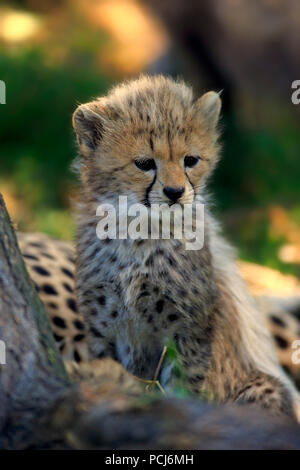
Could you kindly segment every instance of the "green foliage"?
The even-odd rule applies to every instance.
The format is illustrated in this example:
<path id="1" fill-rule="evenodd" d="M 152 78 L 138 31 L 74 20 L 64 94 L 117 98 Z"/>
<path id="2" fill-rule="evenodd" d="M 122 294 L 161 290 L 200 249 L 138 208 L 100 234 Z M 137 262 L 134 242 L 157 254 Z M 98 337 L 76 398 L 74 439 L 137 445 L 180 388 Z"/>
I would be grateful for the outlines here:
<path id="1" fill-rule="evenodd" d="M 103 93 L 107 86 L 108 80 L 100 76 L 95 70 L 82 68 L 78 66 L 48 66 L 41 50 L 31 48 L 22 50 L 12 56 L 2 50 L 0 56 L 0 75 L 7 85 L 7 105 L 0 107 L 0 132 L 1 148 L 0 152 L 1 174 L 14 175 L 22 193 L 24 184 L 31 187 L 24 189 L 31 204 L 39 203 L 54 204 L 62 204 L 62 193 L 69 178 L 69 165 L 74 155 L 75 150 L 71 128 L 71 116 L 77 103 L 88 100 L 93 96 Z"/>
<path id="2" fill-rule="evenodd" d="M 270 222 L 267 216 L 267 210 L 271 205 L 278 204 L 283 206 L 300 224 L 300 171 L 299 156 L 300 140 L 298 116 L 290 110 L 280 108 L 278 103 L 276 115 L 272 116 L 268 115 L 268 124 L 254 126 L 241 121 L 234 113 L 225 115 L 223 119 L 223 155 L 212 181 L 211 186 L 216 203 L 215 210 L 223 220 L 229 237 L 239 249 L 239 256 L 246 260 L 259 263 L 291 274 L 300 275 L 300 267 L 285 264 L 278 259 L 278 250 L 285 240 L 275 236 L 270 229 Z M 236 222 L 228 226 L 227 221 L 228 214 L 237 212 L 244 213 L 242 223 Z M 261 211 L 265 215 L 254 220 L 251 216 L 253 209 Z"/>
<path id="3" fill-rule="evenodd" d="M 172 373 L 174 377 L 174 382 L 172 386 L 172 394 L 180 398 L 185 398 L 191 396 L 187 386 L 187 381 L 183 365 L 181 361 L 175 341 L 173 339 L 168 341 L 166 345 L 167 347 L 167 352 L 166 354 L 169 361 L 172 365 Z"/>
<path id="4" fill-rule="evenodd" d="M 235 114 L 228 114 L 224 116 L 223 123 L 224 132 L 223 141 L 224 148 L 223 155 L 212 182 L 212 187 L 217 197 L 218 203 L 222 209 L 230 209 L 238 207 L 260 206 L 277 203 L 291 205 L 300 200 L 300 189 L 299 182 L 300 176 L 299 153 L 300 143 L 299 124 L 297 115 L 283 110 L 281 114 L 279 108 L 278 114 L 282 115 L 281 120 L 277 118 L 267 124 L 254 127 L 241 122 Z"/>
<path id="5" fill-rule="evenodd" d="M 48 56 L 44 48 L 26 47 L 11 51 L 0 48 L 0 78 L 6 82 L 7 94 L 7 104 L 0 107 L 0 172 L 2 180 L 9 178 L 13 181 L 17 192 L 16 196 L 26 203 L 34 213 L 67 207 L 67 191 L 73 179 L 69 166 L 76 152 L 71 124 L 71 116 L 78 103 L 85 102 L 104 93 L 111 81 L 100 73 L 87 50 L 93 51 L 91 44 L 80 44 L 81 38 L 76 38 L 76 54 L 66 58 L 63 64 L 49 63 Z M 83 54 L 84 60 L 79 59 Z"/>

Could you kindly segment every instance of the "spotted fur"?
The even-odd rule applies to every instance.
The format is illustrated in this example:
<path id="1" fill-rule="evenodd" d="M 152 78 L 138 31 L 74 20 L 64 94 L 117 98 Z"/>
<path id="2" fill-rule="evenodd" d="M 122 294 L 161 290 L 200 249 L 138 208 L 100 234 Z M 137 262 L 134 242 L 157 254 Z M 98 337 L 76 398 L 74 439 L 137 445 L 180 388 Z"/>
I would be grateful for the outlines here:
<path id="1" fill-rule="evenodd" d="M 91 362 L 87 372 L 86 367 L 82 370 L 75 367 L 74 362 L 80 363 L 88 361 L 87 339 L 82 315 L 77 312 L 75 316 L 74 307 L 76 300 L 74 292 L 74 248 L 71 243 L 62 242 L 40 233 L 32 234 L 18 232 L 18 238 L 20 247 L 30 274 L 35 284 L 40 297 L 44 304 L 49 316 L 53 333 L 64 358 L 67 362 L 70 371 L 75 379 L 89 374 L 93 376 L 97 376 L 98 362 Z M 300 364 L 294 364 L 291 359 L 293 351 L 292 345 L 295 340 L 299 340 L 300 336 L 299 299 L 285 300 L 259 296 L 257 300 L 259 308 L 268 329 L 271 333 L 276 353 L 281 364 L 290 375 L 299 387 L 300 383 Z M 162 309 L 164 304 L 162 300 L 157 300 L 156 306 L 159 313 Z M 45 278 L 43 271 L 47 271 L 47 283 L 52 288 L 44 290 Z M 66 271 L 68 279 L 67 283 L 73 291 L 72 293 L 66 288 Z M 252 279 L 252 283 L 255 288 L 255 279 Z M 55 296 L 50 292 L 56 292 Z M 156 295 L 157 291 L 152 293 Z"/>
<path id="2" fill-rule="evenodd" d="M 298 398 L 294 387 L 280 368 L 268 334 L 262 323 L 258 310 L 246 290 L 236 267 L 232 248 L 224 241 L 214 220 L 206 207 L 205 220 L 205 240 L 203 248 L 197 251 L 186 251 L 183 240 L 99 240 L 96 234 L 96 210 L 99 203 L 117 204 L 118 195 L 127 195 L 130 203 L 140 202 L 148 206 L 155 202 L 169 202 L 165 194 L 166 187 L 185 189 L 177 202 L 183 204 L 205 199 L 205 182 L 218 161 L 219 151 L 217 124 L 221 103 L 218 93 L 210 92 L 195 100 L 190 88 L 183 83 L 162 77 L 144 77 L 113 89 L 108 96 L 79 107 L 74 114 L 73 121 L 80 152 L 77 162 L 81 184 L 80 200 L 77 206 L 77 238 L 76 285 L 77 303 L 86 323 L 90 358 L 114 357 L 131 372 L 144 378 L 152 377 L 165 343 L 171 339 L 175 340 L 192 391 L 204 394 L 213 401 L 255 402 L 277 414 L 283 413 L 291 415 Z M 142 171 L 134 164 L 137 158 L 155 159 L 155 167 L 148 171 Z M 186 155 L 198 156 L 198 164 L 193 168 L 186 168 L 184 164 Z M 165 378 L 170 365 L 163 363 L 161 378 Z"/>
<path id="3" fill-rule="evenodd" d="M 32 279 L 49 315 L 52 329 L 65 361 L 73 360 L 77 363 L 88 360 L 87 341 L 82 315 L 77 311 L 74 290 L 74 263 L 75 257 L 74 248 L 71 243 L 62 242 L 40 233 L 22 233 L 18 232 L 19 244 Z M 264 296 L 257 296 L 256 299 L 267 328 L 271 332 L 276 354 L 282 366 L 290 375 L 300 388 L 300 364 L 294 364 L 291 359 L 293 351 L 292 346 L 293 342 L 300 339 L 299 298 L 292 299 L 272 298 Z M 156 306 L 158 313 L 162 310 L 164 303 L 161 299 L 156 302 Z M 47 283 L 52 288 L 44 290 L 45 280 L 45 275 L 40 273 L 47 270 Z M 252 278 L 252 283 L 255 289 L 256 278 Z M 67 268 L 62 272 L 61 268 Z M 54 296 L 50 292 L 56 292 Z M 66 281 L 66 272 L 68 273 Z"/>
<path id="4" fill-rule="evenodd" d="M 45 306 L 48 313 L 54 337 L 65 360 L 79 362 L 88 358 L 87 350 L 86 333 L 82 316 L 78 312 L 74 291 L 75 261 L 74 248 L 69 243 L 53 239 L 46 235 L 38 233 L 22 233 L 18 232 L 18 242 L 29 272 L 35 284 L 38 293 Z"/>

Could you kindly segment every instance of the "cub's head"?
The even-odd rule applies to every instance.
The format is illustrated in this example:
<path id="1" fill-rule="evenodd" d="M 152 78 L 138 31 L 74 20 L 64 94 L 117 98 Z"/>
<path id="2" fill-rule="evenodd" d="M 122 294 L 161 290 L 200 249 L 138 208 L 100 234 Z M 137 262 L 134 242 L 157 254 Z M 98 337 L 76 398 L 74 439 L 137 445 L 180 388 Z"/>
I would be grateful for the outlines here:
<path id="1" fill-rule="evenodd" d="M 193 97 L 192 90 L 184 84 L 162 76 L 152 77 L 143 77 L 117 87 L 107 96 L 78 107 L 73 116 L 73 123 L 80 151 L 80 170 L 82 183 L 86 191 L 94 198 L 100 201 L 104 199 L 113 200 L 116 196 L 125 195 L 133 202 L 144 203 L 147 207 L 153 203 L 191 203 L 200 192 L 207 177 L 214 167 L 218 159 L 217 124 L 222 101 L 216 92 L 208 92 L 196 101 Z"/>

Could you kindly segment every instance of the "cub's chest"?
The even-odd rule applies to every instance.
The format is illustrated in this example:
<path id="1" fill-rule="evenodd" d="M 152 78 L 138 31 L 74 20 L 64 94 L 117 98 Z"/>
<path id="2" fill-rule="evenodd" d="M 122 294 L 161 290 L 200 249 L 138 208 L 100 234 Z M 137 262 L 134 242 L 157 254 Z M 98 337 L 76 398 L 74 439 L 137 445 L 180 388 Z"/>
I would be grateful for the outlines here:
<path id="1" fill-rule="evenodd" d="M 170 329 L 172 332 L 180 320 L 180 315 L 176 306 L 176 302 L 172 299 L 156 285 L 142 283 L 139 288 L 135 285 L 129 285 L 115 301 L 115 307 L 118 302 L 118 315 L 115 319 L 113 327 L 116 334 L 121 337 L 125 335 L 134 342 L 136 338 L 146 337 L 150 338 L 161 338 L 168 335 Z"/>

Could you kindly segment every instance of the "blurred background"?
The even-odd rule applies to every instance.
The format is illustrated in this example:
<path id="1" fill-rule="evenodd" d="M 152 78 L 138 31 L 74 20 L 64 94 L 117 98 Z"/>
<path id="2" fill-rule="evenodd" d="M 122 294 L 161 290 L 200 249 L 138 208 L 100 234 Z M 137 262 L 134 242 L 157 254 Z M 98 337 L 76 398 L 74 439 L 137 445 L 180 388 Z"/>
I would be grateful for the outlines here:
<path id="1" fill-rule="evenodd" d="M 295 0 L 20 0 L 0 2 L 0 79 L 7 83 L 6 105 L 0 105 L 0 188 L 17 229 L 28 231 L 41 231 L 60 238 L 72 239 L 74 229 L 70 207 L 70 198 L 76 189 L 76 180 L 68 168 L 76 152 L 70 118 L 76 105 L 103 94 L 116 82 L 143 72 L 168 74 L 181 77 L 191 83 L 199 94 L 210 89 L 223 90 L 223 157 L 209 188 L 215 196 L 214 210 L 223 221 L 226 234 L 238 246 L 240 258 L 300 276 L 300 107 L 291 102 L 291 83 L 300 77 L 300 2 Z"/>

